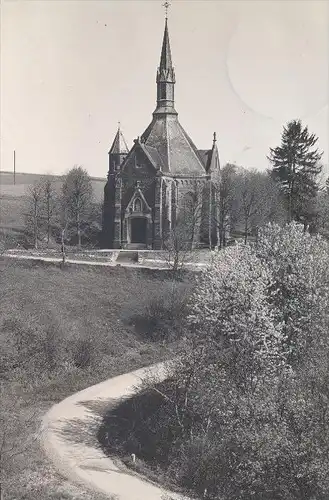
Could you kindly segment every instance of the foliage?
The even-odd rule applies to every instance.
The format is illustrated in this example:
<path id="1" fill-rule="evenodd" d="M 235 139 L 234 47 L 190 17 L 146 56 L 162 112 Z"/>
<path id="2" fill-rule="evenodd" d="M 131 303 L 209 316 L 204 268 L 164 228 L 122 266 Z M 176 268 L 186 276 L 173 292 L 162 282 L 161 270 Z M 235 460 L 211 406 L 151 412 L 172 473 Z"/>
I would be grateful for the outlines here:
<path id="1" fill-rule="evenodd" d="M 314 134 L 310 134 L 306 125 L 304 128 L 300 120 L 293 120 L 284 127 L 281 139 L 281 145 L 275 148 L 270 149 L 269 159 L 273 167 L 272 174 L 274 179 L 278 182 L 287 201 L 288 213 L 288 221 L 295 220 L 308 225 L 314 219 L 314 202 L 318 189 L 317 178 L 320 173 L 322 168 L 319 162 L 323 154 L 315 147 L 318 139 Z"/>
<path id="2" fill-rule="evenodd" d="M 180 359 L 170 379 L 163 385 L 153 384 L 141 403 L 134 401 L 121 417 L 129 416 L 134 425 L 128 425 L 124 450 L 136 453 L 140 459 L 145 459 L 153 468 L 158 467 L 178 484 L 193 490 L 201 498 L 228 500 L 326 500 L 329 489 L 329 411 L 328 370 L 329 342 L 328 336 L 329 282 L 329 245 L 322 238 L 304 233 L 301 225 L 291 224 L 284 227 L 269 225 L 261 230 L 256 244 L 236 245 L 214 255 L 212 262 L 199 278 L 190 302 L 189 328 Z M 142 431 L 143 427 L 148 430 L 148 438 Z"/>
<path id="3" fill-rule="evenodd" d="M 329 241 L 329 182 L 327 188 L 319 193 L 317 199 L 316 214 L 316 218 L 314 226 L 316 231 L 323 236 Z"/>

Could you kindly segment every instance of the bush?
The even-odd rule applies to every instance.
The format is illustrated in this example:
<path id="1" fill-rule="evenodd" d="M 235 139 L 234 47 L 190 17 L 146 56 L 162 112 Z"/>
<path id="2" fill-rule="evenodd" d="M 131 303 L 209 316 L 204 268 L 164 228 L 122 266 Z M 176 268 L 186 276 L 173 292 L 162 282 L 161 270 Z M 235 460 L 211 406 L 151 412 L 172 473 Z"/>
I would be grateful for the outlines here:
<path id="1" fill-rule="evenodd" d="M 144 402 L 126 404 L 122 417 L 129 420 L 128 428 L 120 435 L 125 449 L 137 449 L 140 458 L 162 468 L 168 480 L 174 478 L 179 485 L 190 488 L 201 497 L 206 488 L 207 498 L 217 500 L 327 500 L 329 490 L 329 394 L 328 390 L 329 374 L 329 246 L 323 239 L 306 234 L 295 223 L 282 228 L 271 224 L 261 232 L 257 244 L 237 245 L 220 252 L 199 278 L 190 301 L 189 327 L 182 354 L 172 379 L 165 384 L 153 386 Z M 153 404 L 155 391 L 158 404 Z M 162 314 L 157 305 L 155 314 Z"/>
<path id="2" fill-rule="evenodd" d="M 128 311 L 124 311 L 123 315 L 124 319 L 128 324 L 132 325 L 141 336 L 154 341 L 171 341 L 180 337 L 184 331 L 186 318 L 188 309 L 188 302 L 190 294 L 190 287 L 183 283 L 178 284 L 174 281 L 168 285 L 161 287 L 157 294 L 146 295 L 143 302 L 138 304 L 131 304 Z"/>

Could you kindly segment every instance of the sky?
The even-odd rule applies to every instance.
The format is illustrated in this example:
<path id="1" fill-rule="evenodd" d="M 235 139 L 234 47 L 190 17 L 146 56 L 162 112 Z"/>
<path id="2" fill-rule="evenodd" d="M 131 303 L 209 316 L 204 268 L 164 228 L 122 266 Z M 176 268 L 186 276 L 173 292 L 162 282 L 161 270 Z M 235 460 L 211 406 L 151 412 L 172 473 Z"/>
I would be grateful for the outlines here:
<path id="1" fill-rule="evenodd" d="M 156 70 L 159 63 L 164 25 L 164 0 L 1 0 L 1 170 L 11 170 L 13 165 L 13 150 L 16 149 L 16 170 L 21 172 L 62 174 L 75 165 L 82 165 L 93 176 L 105 177 L 108 169 L 108 153 L 119 122 L 129 147 L 137 136 L 141 135 L 151 121 L 156 102 Z M 329 2 L 325 0 L 227 0 L 172 0 L 168 22 L 173 62 L 176 74 L 175 105 L 181 123 L 199 149 L 211 148 L 213 132 L 217 132 L 221 163 L 233 162 L 251 169 L 265 170 L 269 165 L 266 157 L 270 148 L 279 145 L 282 128 L 291 119 L 301 119 L 319 138 L 318 147 L 324 151 L 323 163 L 328 164 L 329 145 L 328 82 L 329 42 Z"/>

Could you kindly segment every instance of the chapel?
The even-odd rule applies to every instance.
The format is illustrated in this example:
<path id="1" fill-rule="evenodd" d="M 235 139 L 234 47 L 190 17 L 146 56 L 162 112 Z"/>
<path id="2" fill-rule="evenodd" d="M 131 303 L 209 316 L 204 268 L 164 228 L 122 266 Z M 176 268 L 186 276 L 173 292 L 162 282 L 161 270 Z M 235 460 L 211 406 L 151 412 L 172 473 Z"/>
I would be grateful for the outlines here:
<path id="1" fill-rule="evenodd" d="M 133 146 L 129 149 L 119 125 L 112 145 L 108 153 L 109 165 L 107 180 L 104 190 L 103 229 L 103 248 L 142 249 L 163 249 L 168 238 L 180 228 L 185 228 L 184 237 L 191 240 L 191 246 L 206 245 L 216 245 L 215 213 L 218 202 L 213 184 L 214 177 L 218 178 L 220 167 L 219 156 L 215 132 L 213 136 L 212 147 L 206 150 L 199 150 L 180 123 L 175 106 L 175 88 L 176 80 L 170 45 L 167 16 L 166 16 L 160 61 L 156 76 L 157 103 L 150 123 L 142 134 L 135 139 Z"/>

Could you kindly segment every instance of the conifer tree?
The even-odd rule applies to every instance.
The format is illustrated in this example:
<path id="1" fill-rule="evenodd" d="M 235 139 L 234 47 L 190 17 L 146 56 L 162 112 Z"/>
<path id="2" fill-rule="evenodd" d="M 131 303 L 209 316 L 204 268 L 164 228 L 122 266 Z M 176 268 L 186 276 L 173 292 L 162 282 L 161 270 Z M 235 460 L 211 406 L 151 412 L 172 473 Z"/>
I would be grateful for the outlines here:
<path id="1" fill-rule="evenodd" d="M 309 225 L 314 215 L 315 200 L 318 189 L 317 179 L 320 173 L 322 168 L 319 162 L 323 153 L 316 148 L 316 144 L 318 139 L 314 134 L 310 134 L 306 125 L 304 128 L 300 120 L 292 120 L 284 127 L 281 139 L 281 145 L 275 148 L 270 148 L 270 154 L 268 158 L 272 165 L 272 176 L 279 183 L 287 203 L 288 221 L 294 220 L 304 223 L 305 228 Z"/>

